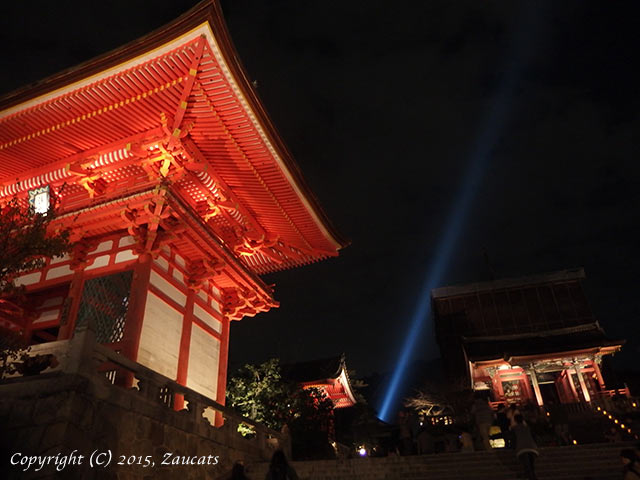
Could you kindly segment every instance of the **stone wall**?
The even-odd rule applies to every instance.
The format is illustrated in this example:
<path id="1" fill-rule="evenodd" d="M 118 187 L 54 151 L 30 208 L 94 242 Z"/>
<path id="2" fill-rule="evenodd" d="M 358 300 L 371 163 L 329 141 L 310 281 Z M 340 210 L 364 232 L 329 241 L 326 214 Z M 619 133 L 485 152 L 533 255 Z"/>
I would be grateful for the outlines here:
<path id="1" fill-rule="evenodd" d="M 267 458 L 270 449 L 260 444 L 259 438 L 247 439 L 237 434 L 237 423 L 228 422 L 222 427 L 214 428 L 203 418 L 196 418 L 187 410 L 177 412 L 157 402 L 152 402 L 138 394 L 136 390 L 128 390 L 113 386 L 104 379 L 100 381 L 79 375 L 58 372 L 32 377 L 13 379 L 0 386 L 0 428 L 2 432 L 3 468 L 9 475 L 5 478 L 140 479 L 216 479 L 228 472 L 235 460 L 254 461 Z M 21 471 L 25 466 L 11 466 L 10 461 L 18 461 L 27 456 L 65 455 L 77 449 L 76 455 L 84 455 L 81 465 L 68 465 L 60 473 L 50 464 L 37 473 L 35 464 L 26 472 Z M 108 468 L 89 465 L 89 457 L 96 449 L 99 453 L 111 451 L 112 459 Z M 161 465 L 166 453 L 171 453 L 170 461 L 187 459 L 192 462 L 207 463 L 211 465 Z M 125 465 L 117 465 L 121 455 L 125 455 Z M 126 465 L 126 460 L 130 461 L 135 456 L 134 465 Z M 153 466 L 142 466 L 153 461 Z"/>

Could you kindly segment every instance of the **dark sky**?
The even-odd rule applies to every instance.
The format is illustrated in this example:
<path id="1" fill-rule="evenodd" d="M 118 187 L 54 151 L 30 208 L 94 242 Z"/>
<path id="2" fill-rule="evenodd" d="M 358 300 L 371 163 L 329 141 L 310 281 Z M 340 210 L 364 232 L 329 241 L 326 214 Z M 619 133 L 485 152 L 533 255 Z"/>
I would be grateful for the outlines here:
<path id="1" fill-rule="evenodd" d="M 471 192 L 471 204 L 440 285 L 486 280 L 490 275 L 482 252 L 499 278 L 585 266 L 587 291 L 596 316 L 611 336 L 631 340 L 621 358 L 638 363 L 640 267 L 640 140 L 639 2 L 564 2 L 458 1 L 400 2 L 230 1 L 222 2 L 230 32 L 250 76 L 259 82 L 258 93 L 334 225 L 353 242 L 337 259 L 267 277 L 283 306 L 279 309 L 232 325 L 230 366 L 280 356 L 285 362 L 317 358 L 346 352 L 348 362 L 360 375 L 392 368 L 418 297 L 423 294 L 426 269 L 442 252 L 437 248 L 460 194 Z M 116 1 L 0 2 L 0 92 L 6 92 L 126 43 L 175 18 L 196 2 L 186 1 Z M 427 359 L 436 356 L 430 322 L 418 341 L 417 357 Z M 471 164 L 479 167 L 465 190 L 462 186 Z"/>

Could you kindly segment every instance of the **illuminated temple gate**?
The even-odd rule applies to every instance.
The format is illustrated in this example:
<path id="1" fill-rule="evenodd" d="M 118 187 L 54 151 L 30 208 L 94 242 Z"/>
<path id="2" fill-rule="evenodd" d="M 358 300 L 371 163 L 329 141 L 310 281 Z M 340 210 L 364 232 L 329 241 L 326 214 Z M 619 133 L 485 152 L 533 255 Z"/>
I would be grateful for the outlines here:
<path id="1" fill-rule="evenodd" d="M 583 269 L 557 272 L 550 274 L 439 288 L 432 291 L 432 300 L 438 340 L 447 372 L 451 377 L 466 378 L 474 390 L 489 391 L 494 402 L 543 404 L 551 402 L 560 403 L 591 402 L 594 398 L 628 392 L 607 390 L 601 369 L 602 357 L 618 352 L 624 342 L 608 339 L 589 308 L 581 283 L 585 277 Z"/>
<path id="2" fill-rule="evenodd" d="M 344 353 L 340 356 L 303 362 L 282 366 L 282 376 L 288 380 L 293 381 L 305 389 L 310 388 L 315 388 L 321 391 L 333 402 L 334 408 L 338 409 L 351 407 L 355 405 L 357 401 L 352 388 L 346 365 L 346 359 Z"/>
<path id="3" fill-rule="evenodd" d="M 225 26 L 218 3 L 205 1 L 171 24 L 121 48 L 0 99 L 0 202 L 15 196 L 43 211 L 55 198 L 59 214 L 51 228 L 70 228 L 76 246 L 68 256 L 49 261 L 43 269 L 23 274 L 16 282 L 25 286 L 28 298 L 25 314 L 6 321 L 4 326 L 22 333 L 31 345 L 71 339 L 75 330 L 90 321 L 95 327 L 97 340 L 129 358 L 224 405 L 230 322 L 277 307 L 272 290 L 258 276 L 311 263 L 336 255 L 344 244 L 327 220 L 265 112 L 238 59 Z M 107 373 L 113 382 L 128 382 L 114 371 Z"/>

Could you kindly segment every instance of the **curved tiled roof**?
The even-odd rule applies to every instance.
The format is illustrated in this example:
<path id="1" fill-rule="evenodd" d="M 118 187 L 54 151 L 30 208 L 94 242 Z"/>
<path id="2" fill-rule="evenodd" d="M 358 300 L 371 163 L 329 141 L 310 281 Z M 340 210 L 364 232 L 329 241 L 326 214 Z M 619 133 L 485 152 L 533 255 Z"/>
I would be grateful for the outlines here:
<path id="1" fill-rule="evenodd" d="M 331 225 L 264 109 L 239 60 L 226 28 L 218 1 L 205 0 L 171 23 L 118 49 L 0 98 L 0 196 L 14 194 L 43 184 L 60 185 L 71 182 L 70 164 L 84 170 L 101 168 L 102 181 L 117 190 L 131 178 L 140 177 L 139 191 L 147 173 L 122 149 L 134 145 L 152 148 L 153 143 L 173 135 L 181 138 L 190 160 L 196 159 L 200 166 L 173 185 L 174 192 L 197 211 L 225 244 L 233 244 L 238 224 L 249 232 L 252 242 L 269 244 L 241 257 L 248 269 L 260 274 L 313 262 L 336 255 L 338 250 L 347 245 Z M 210 221 L 201 213 L 209 200 L 220 201 L 219 190 L 226 191 L 229 209 Z M 65 192 L 77 208 L 94 203 L 81 188 L 74 190 L 73 185 Z M 102 157 L 107 158 L 100 166 L 96 163 Z"/>

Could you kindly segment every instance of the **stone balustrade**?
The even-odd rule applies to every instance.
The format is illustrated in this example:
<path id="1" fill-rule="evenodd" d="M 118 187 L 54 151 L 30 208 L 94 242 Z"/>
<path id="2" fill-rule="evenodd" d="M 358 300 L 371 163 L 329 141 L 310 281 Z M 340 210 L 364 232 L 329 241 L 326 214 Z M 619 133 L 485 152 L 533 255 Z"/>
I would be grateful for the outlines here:
<path id="1" fill-rule="evenodd" d="M 50 359 L 55 359 L 50 366 L 37 375 L 22 376 L 15 374 L 3 380 L 0 389 L 10 395 L 25 397 L 21 392 L 34 392 L 36 383 L 43 389 L 54 390 L 72 377 L 82 379 L 90 385 L 86 390 L 94 397 L 110 404 L 110 408 L 115 408 L 149 418 L 154 423 L 161 422 L 165 425 L 164 429 L 179 430 L 222 446 L 230 459 L 269 459 L 275 448 L 281 448 L 290 454 L 290 440 L 288 436 L 242 416 L 232 409 L 221 404 L 142 365 L 127 358 L 108 347 L 97 343 L 93 331 L 88 327 L 77 329 L 73 338 L 67 341 L 57 341 L 32 346 L 28 352 L 31 357 L 48 355 Z"/>

